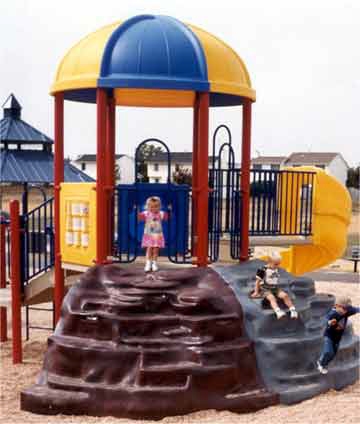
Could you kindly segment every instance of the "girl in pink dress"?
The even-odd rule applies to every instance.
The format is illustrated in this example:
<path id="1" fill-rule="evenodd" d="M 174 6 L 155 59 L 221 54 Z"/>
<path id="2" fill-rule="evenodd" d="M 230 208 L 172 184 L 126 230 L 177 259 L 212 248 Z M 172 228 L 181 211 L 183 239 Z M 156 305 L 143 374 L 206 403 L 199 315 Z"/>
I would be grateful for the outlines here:
<path id="1" fill-rule="evenodd" d="M 145 221 L 144 231 L 142 241 L 142 247 L 146 249 L 146 257 L 145 272 L 154 271 L 158 270 L 157 260 L 159 252 L 159 249 L 165 247 L 165 241 L 162 226 L 162 221 L 167 219 L 167 214 L 161 210 L 161 202 L 159 197 L 152 196 L 147 199 L 146 204 L 146 211 L 139 213 L 139 219 Z"/>

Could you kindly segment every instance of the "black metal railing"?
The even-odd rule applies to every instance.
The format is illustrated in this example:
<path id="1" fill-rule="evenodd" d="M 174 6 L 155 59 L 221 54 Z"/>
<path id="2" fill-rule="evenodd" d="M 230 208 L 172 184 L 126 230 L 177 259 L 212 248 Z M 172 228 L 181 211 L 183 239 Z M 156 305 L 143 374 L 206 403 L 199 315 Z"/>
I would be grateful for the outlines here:
<path id="1" fill-rule="evenodd" d="M 252 169 L 250 175 L 250 211 L 249 234 L 255 236 L 272 236 L 276 235 L 287 236 L 308 236 L 312 234 L 312 192 L 314 184 L 314 172 L 295 171 L 285 170 L 256 170 Z"/>
<path id="2" fill-rule="evenodd" d="M 52 267 L 54 263 L 54 198 L 50 198 L 31 211 L 21 216 L 21 224 L 22 228 L 21 241 L 21 276 L 24 286 L 31 279 Z"/>

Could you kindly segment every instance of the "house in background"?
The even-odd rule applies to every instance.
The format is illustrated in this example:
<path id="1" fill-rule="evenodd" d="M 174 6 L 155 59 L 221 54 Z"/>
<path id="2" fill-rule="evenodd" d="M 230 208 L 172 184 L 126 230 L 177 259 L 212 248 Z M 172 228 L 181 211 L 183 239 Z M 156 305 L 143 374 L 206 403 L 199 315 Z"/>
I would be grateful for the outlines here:
<path id="1" fill-rule="evenodd" d="M 134 158 L 127 155 L 122 154 L 118 154 L 115 156 L 115 160 L 117 167 L 117 178 L 116 183 L 127 184 L 132 184 L 135 179 L 135 169 Z M 96 179 L 96 154 L 84 154 L 79 156 L 74 160 L 73 159 L 72 164 L 95 179 Z"/>
<path id="2" fill-rule="evenodd" d="M 302 166 L 313 166 L 321 168 L 325 170 L 328 174 L 333 176 L 339 180 L 345 186 L 349 166 L 341 154 L 337 152 L 295 152 L 290 154 L 284 162 L 282 166 L 291 166 L 295 167 Z"/>
<path id="3" fill-rule="evenodd" d="M 333 176 L 339 180 L 344 186 L 346 182 L 348 169 L 349 167 L 347 163 L 340 153 L 332 152 L 295 152 L 287 156 L 259 156 L 251 160 L 252 169 L 263 170 L 277 170 L 288 166 L 292 167 L 307 166 L 315 166 L 324 169 L 328 174 Z"/>
<path id="4" fill-rule="evenodd" d="M 251 160 L 251 165 L 252 169 L 263 170 L 279 170 L 284 161 L 286 160 L 286 156 L 260 156 L 256 157 Z"/>
<path id="5" fill-rule="evenodd" d="M 167 182 L 168 172 L 168 157 L 167 153 L 163 152 L 157 152 L 146 160 L 147 169 L 147 173 L 150 183 L 162 183 Z M 186 169 L 192 171 L 192 152 L 170 152 L 171 159 L 171 163 L 170 176 L 171 182 L 173 179 L 173 174 L 180 169 Z M 213 157 L 209 155 L 209 168 L 213 167 L 212 166 Z M 218 159 L 216 156 L 215 161 L 215 167 L 218 163 Z"/>

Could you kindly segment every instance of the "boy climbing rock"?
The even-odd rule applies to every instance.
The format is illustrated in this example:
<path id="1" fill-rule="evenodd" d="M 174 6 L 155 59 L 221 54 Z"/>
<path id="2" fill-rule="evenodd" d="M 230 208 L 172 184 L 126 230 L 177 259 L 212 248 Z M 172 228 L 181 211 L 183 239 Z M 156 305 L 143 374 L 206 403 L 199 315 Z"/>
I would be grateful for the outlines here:
<path id="1" fill-rule="evenodd" d="M 351 299 L 346 297 L 340 297 L 332 309 L 328 313 L 326 317 L 326 326 L 324 334 L 324 341 L 322 351 L 319 359 L 317 362 L 317 367 L 320 373 L 327 374 L 328 372 L 327 366 L 335 357 L 339 347 L 341 339 L 347 324 L 348 317 L 360 312 L 360 308 L 352 306 Z"/>
<path id="2" fill-rule="evenodd" d="M 254 298 L 260 297 L 268 300 L 278 319 L 280 319 L 287 314 L 281 310 L 277 302 L 277 299 L 281 299 L 289 307 L 290 313 L 290 317 L 294 319 L 298 319 L 298 314 L 292 301 L 287 293 L 278 286 L 279 274 L 278 268 L 281 262 L 281 255 L 277 252 L 272 252 L 268 259 L 268 263 L 257 271 L 255 289 L 251 296 Z"/>

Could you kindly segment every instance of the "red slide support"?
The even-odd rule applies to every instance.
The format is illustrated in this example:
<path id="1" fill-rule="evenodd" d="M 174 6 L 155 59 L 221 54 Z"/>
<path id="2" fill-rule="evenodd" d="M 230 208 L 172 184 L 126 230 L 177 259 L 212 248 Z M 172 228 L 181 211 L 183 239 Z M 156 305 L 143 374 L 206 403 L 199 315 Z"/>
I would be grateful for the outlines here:
<path id="1" fill-rule="evenodd" d="M 10 259 L 11 269 L 11 297 L 12 319 L 12 336 L 13 358 L 13 364 L 22 363 L 22 346 L 21 323 L 21 292 L 20 269 L 20 227 L 19 206 L 19 202 L 16 200 L 12 200 L 10 204 L 10 220 L 11 242 L 11 255 Z"/>

